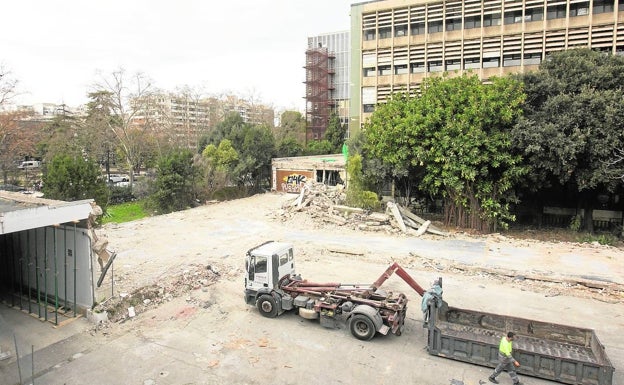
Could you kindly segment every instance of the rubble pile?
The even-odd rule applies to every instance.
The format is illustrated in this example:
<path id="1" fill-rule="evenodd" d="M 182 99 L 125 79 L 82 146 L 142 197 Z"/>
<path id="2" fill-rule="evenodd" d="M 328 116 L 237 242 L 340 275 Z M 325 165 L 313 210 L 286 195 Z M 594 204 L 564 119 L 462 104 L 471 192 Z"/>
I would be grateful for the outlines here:
<path id="1" fill-rule="evenodd" d="M 363 231 L 382 231 L 390 233 L 404 233 L 409 235 L 420 236 L 426 232 L 446 237 L 446 233 L 432 225 L 430 221 L 421 218 L 393 202 L 387 202 L 386 213 L 373 212 L 359 208 L 347 206 L 342 204 L 347 199 L 342 185 L 334 187 L 314 182 L 305 184 L 298 195 L 292 199 L 285 202 L 278 216 L 283 220 L 290 219 L 299 213 L 304 212 L 311 217 L 325 224 L 329 223 L 339 226 L 344 226 Z"/>
<path id="2" fill-rule="evenodd" d="M 93 311 L 98 312 L 108 312 L 108 321 L 115 322 L 122 321 L 135 315 L 141 313 L 150 307 L 158 305 L 171 300 L 193 290 L 204 289 L 220 280 L 221 274 L 217 268 L 212 265 L 192 264 L 179 273 L 168 275 L 153 285 L 145 286 L 139 288 L 129 293 L 122 293 L 103 302 L 95 306 Z"/>

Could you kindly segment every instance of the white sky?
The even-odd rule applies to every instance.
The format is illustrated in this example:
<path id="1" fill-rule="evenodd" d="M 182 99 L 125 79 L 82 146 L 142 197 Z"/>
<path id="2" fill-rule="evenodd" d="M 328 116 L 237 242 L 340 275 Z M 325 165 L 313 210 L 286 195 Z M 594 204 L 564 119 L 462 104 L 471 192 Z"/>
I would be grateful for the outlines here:
<path id="1" fill-rule="evenodd" d="M 22 94 L 14 101 L 19 104 L 64 103 L 73 107 L 87 102 L 87 94 L 98 79 L 98 70 L 106 75 L 122 67 L 131 75 L 139 71 L 148 76 L 158 88 L 172 91 L 186 85 L 210 95 L 230 93 L 244 97 L 251 95 L 265 103 L 279 109 L 304 110 L 305 51 L 307 47 L 307 37 L 348 30 L 350 26 L 350 4 L 359 2 L 345 0 L 69 0 L 21 0 L 3 2 L 0 26 L 0 62 L 19 82 L 18 91 Z"/>

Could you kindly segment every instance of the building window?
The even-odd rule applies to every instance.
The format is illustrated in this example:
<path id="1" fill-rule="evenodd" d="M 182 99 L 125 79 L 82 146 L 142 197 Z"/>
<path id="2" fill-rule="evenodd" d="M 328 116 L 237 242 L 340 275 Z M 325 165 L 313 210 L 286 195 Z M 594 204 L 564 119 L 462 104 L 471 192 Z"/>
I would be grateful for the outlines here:
<path id="1" fill-rule="evenodd" d="M 391 65 L 380 65 L 378 68 L 378 74 L 381 76 L 387 75 L 391 75 L 392 74 L 391 69 Z"/>
<path id="2" fill-rule="evenodd" d="M 403 25 L 399 26 L 395 26 L 395 37 L 402 37 L 407 35 L 407 25 Z"/>
<path id="3" fill-rule="evenodd" d="M 391 36 L 391 31 L 392 31 L 391 27 L 386 27 L 382 28 L 379 28 L 379 32 L 378 30 L 379 35 L 379 39 L 383 39 L 390 38 Z"/>
<path id="4" fill-rule="evenodd" d="M 375 108 L 375 105 L 373 104 L 364 104 L 363 107 L 363 112 L 366 113 L 370 113 L 374 112 Z"/>
<path id="5" fill-rule="evenodd" d="M 524 56 L 524 65 L 538 65 L 541 63 L 542 59 L 542 54 L 540 53 L 525 53 Z"/>
<path id="6" fill-rule="evenodd" d="M 504 55 L 503 58 L 503 65 L 504 67 L 513 66 L 520 66 L 521 64 L 521 55 L 519 54 L 513 54 L 509 55 Z"/>
<path id="7" fill-rule="evenodd" d="M 428 33 L 433 33 L 442 32 L 443 30 L 443 23 L 440 19 L 440 21 L 433 21 L 428 23 Z"/>
<path id="8" fill-rule="evenodd" d="M 461 18 L 456 18 L 454 19 L 447 19 L 446 22 L 446 29 L 447 31 L 460 30 L 462 27 L 462 22 Z"/>
<path id="9" fill-rule="evenodd" d="M 394 67 L 394 71 L 395 75 L 407 74 L 408 72 L 408 68 L 407 64 L 403 64 L 405 65 L 395 65 Z"/>
<path id="10" fill-rule="evenodd" d="M 464 61 L 464 69 L 479 69 L 481 66 L 481 62 L 480 58 L 476 57 L 477 58 L 465 58 Z"/>
<path id="11" fill-rule="evenodd" d="M 493 26 L 499 26 L 501 23 L 501 15 L 502 14 L 499 13 L 495 14 L 483 15 L 483 25 L 484 27 Z"/>
<path id="12" fill-rule="evenodd" d="M 547 18 L 548 20 L 560 18 L 565 18 L 566 16 L 566 6 L 567 5 L 563 4 L 562 5 L 552 6 L 547 8 Z"/>
<path id="13" fill-rule="evenodd" d="M 620 0 L 619 5 L 618 7 L 619 11 L 624 11 L 624 1 Z"/>
<path id="14" fill-rule="evenodd" d="M 451 60 L 446 60 L 445 67 L 446 67 L 445 70 L 448 71 L 460 70 L 461 68 L 461 60 L 459 59 L 449 59 Z"/>
<path id="15" fill-rule="evenodd" d="M 593 5 L 593 12 L 594 14 L 603 13 L 613 12 L 614 8 L 614 0 L 594 0 Z"/>
<path id="16" fill-rule="evenodd" d="M 464 18 L 464 28 L 467 29 L 480 28 L 481 26 L 481 16 L 473 16 L 469 17 Z"/>
<path id="17" fill-rule="evenodd" d="M 411 63 L 410 65 L 410 69 L 411 73 L 424 73 L 425 71 L 425 69 L 424 62 L 418 62 L 416 63 Z"/>
<path id="18" fill-rule="evenodd" d="M 538 21 L 543 20 L 543 7 L 539 7 L 539 8 L 526 9 L 524 18 L 525 22 Z"/>
<path id="19" fill-rule="evenodd" d="M 436 60 L 434 61 L 429 61 L 427 64 L 427 68 L 428 72 L 439 72 L 443 71 L 443 64 L 441 60 Z"/>
<path id="20" fill-rule="evenodd" d="M 522 9 L 518 11 L 507 12 L 505 13 L 504 24 L 507 25 L 517 23 L 522 23 L 523 19 Z"/>
<path id="21" fill-rule="evenodd" d="M 589 13 L 589 3 L 588 1 L 586 2 L 570 4 L 570 17 L 581 16 L 588 15 Z"/>
<path id="22" fill-rule="evenodd" d="M 376 34 L 375 30 L 368 30 L 364 31 L 364 40 L 368 41 L 375 40 L 376 38 Z"/>
<path id="23" fill-rule="evenodd" d="M 364 68 L 363 71 L 363 76 L 366 77 L 374 77 L 376 74 L 376 68 L 374 67 L 370 67 L 372 68 Z"/>
<path id="24" fill-rule="evenodd" d="M 425 23 L 413 23 L 415 24 L 411 24 L 411 34 L 413 35 L 417 35 L 424 34 L 425 32 Z"/>
<path id="25" fill-rule="evenodd" d="M 491 68 L 498 67 L 500 66 L 499 61 L 500 63 L 500 58 L 498 57 L 491 57 L 489 58 L 484 58 L 483 61 L 483 68 Z"/>

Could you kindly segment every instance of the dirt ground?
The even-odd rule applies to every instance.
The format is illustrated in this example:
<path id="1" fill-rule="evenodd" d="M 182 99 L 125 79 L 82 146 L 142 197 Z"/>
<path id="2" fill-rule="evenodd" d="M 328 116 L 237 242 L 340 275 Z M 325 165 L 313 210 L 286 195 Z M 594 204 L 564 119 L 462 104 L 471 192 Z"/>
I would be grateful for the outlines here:
<path id="1" fill-rule="evenodd" d="M 392 261 L 398 261 L 425 288 L 439 275 L 444 279 L 444 299 L 452 306 L 595 329 L 615 368 L 614 385 L 624 384 L 624 250 L 614 247 L 563 242 L 543 242 L 505 237 L 499 234 L 477 237 L 455 232 L 447 237 L 427 235 L 418 238 L 393 231 L 371 232 L 319 221 L 302 212 L 291 213 L 282 208 L 292 195 L 269 193 L 244 199 L 202 206 L 194 209 L 101 228 L 97 235 L 109 238 L 109 249 L 117 251 L 116 263 L 95 295 L 100 308 L 108 310 L 111 321 L 97 326 L 85 324 L 83 330 L 74 337 L 53 345 L 54 356 L 42 351 L 36 370 L 37 383 L 56 384 L 419 384 L 483 385 L 491 369 L 427 355 L 419 296 L 397 276 L 389 279 L 383 288 L 406 293 L 411 303 L 403 336 L 378 336 L 368 343 L 354 339 L 345 326 L 333 331 L 289 313 L 272 320 L 261 317 L 256 309 L 243 303 L 243 257 L 248 249 L 269 239 L 294 243 L 297 271 L 310 280 L 350 283 L 372 283 Z M 551 382 L 523 376 L 523 384 L 542 385 Z M 500 376 L 501 384 L 511 384 L 508 375 Z M 128 317 L 129 306 L 133 306 L 137 316 Z"/>

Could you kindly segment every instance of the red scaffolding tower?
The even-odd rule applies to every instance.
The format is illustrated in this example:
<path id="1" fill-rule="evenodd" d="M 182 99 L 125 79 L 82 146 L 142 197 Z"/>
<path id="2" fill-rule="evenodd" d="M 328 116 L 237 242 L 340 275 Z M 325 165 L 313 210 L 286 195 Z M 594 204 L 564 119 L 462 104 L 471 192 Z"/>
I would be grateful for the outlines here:
<path id="1" fill-rule="evenodd" d="M 334 89 L 334 63 L 335 55 L 322 46 L 318 48 L 308 49 L 306 52 L 306 64 L 304 67 L 306 70 L 306 118 L 307 122 L 306 131 L 306 142 L 323 139 L 328 126 L 330 115 L 336 104 L 331 96 Z"/>

